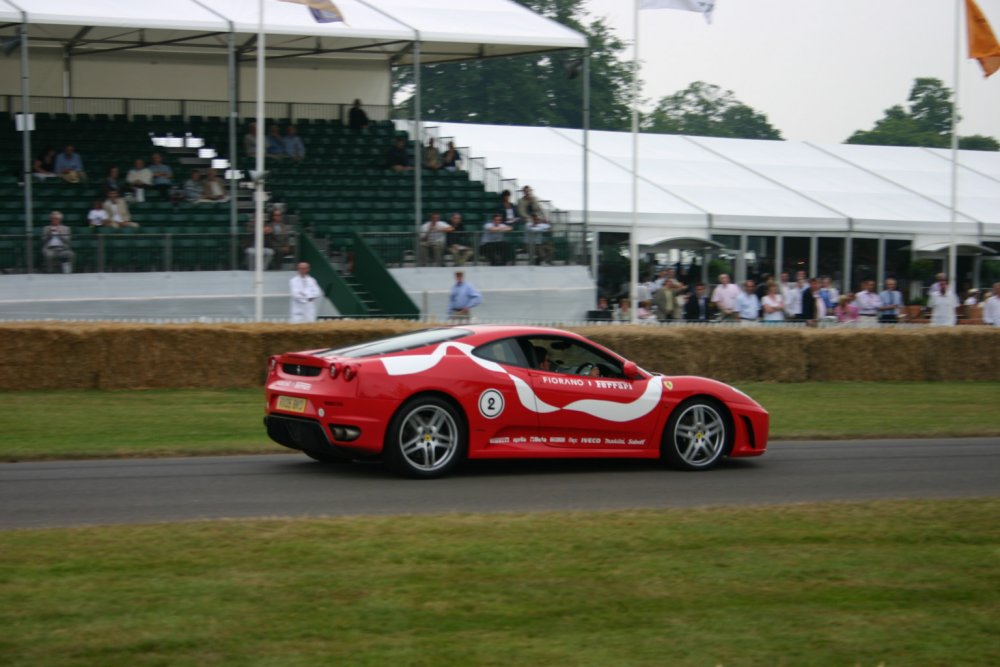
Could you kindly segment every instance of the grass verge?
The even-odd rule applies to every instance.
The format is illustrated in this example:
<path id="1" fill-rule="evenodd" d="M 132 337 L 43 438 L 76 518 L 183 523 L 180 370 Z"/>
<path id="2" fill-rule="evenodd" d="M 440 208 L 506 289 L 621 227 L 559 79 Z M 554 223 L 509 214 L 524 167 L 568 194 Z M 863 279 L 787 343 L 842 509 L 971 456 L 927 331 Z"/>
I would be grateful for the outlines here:
<path id="1" fill-rule="evenodd" d="M 132 456 L 153 456 L 276 452 L 285 450 L 267 439 L 261 421 L 263 414 L 263 392 L 258 389 L 206 390 L 174 389 L 133 391 L 95 391 L 3 392 L 4 411 L 0 411 L 0 460 Z M 1000 402 L 1000 382 L 952 382 L 946 383 L 866 383 L 740 384 L 740 388 L 758 400 L 771 413 L 771 439 L 813 439 L 1000 435 L 1000 424 L 991 408 Z"/>
<path id="2" fill-rule="evenodd" d="M 517 515 L 356 518 L 300 521 L 267 520 L 0 532 L 0 658 L 5 666 L 265 665 L 278 667 L 308 665 L 637 665 L 839 665 L 1000 665 L 1000 644 L 996 643 L 1000 499 L 949 501 L 910 501 L 755 508 Z"/>

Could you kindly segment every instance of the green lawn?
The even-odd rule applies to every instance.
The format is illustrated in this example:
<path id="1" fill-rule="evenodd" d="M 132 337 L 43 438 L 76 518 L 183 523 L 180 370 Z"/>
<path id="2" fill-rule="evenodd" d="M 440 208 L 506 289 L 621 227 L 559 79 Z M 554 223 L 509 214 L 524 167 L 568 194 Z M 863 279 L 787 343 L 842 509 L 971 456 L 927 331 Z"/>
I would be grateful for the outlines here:
<path id="1" fill-rule="evenodd" d="M 21 460 L 37 458 L 180 455 L 275 452 L 283 449 L 267 440 L 262 424 L 264 394 L 258 389 L 205 390 L 178 389 L 174 390 L 7 392 L 0 394 L 4 408 L 0 413 L 0 460 Z M 759 401 L 772 415 L 772 439 L 959 436 L 1000 435 L 1000 423 L 994 409 L 1000 401 L 1000 382 L 958 383 L 864 383 L 744 384 L 739 387 Z"/>
<path id="2" fill-rule="evenodd" d="M 479 516 L 455 515 L 307 520 L 246 520 L 165 525 L 0 532 L 0 663 L 6 666 L 306 666 L 321 665 L 534 666 L 878 666 L 1000 664 L 997 602 L 1000 499 L 987 500 L 886 502 L 757 508 Z"/>

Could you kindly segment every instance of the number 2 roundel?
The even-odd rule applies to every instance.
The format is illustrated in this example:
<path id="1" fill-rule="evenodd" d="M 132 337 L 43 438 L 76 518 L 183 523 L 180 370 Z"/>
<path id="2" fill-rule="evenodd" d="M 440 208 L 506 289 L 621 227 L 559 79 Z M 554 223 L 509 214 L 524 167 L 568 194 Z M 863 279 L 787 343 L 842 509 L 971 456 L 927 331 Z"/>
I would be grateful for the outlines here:
<path id="1" fill-rule="evenodd" d="M 479 411 L 485 418 L 492 419 L 497 417 L 503 412 L 504 406 L 504 399 L 502 393 L 495 389 L 487 389 L 480 395 L 478 403 Z"/>

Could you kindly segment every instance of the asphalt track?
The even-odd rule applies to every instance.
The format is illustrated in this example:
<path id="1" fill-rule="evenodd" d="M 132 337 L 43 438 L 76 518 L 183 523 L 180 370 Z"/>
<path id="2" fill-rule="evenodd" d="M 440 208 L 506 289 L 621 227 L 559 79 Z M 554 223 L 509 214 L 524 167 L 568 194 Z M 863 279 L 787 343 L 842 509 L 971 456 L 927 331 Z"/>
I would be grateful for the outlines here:
<path id="1" fill-rule="evenodd" d="M 469 463 L 449 478 L 425 481 L 396 478 L 376 462 L 329 467 L 296 454 L 213 457 L 0 463 L 0 529 L 141 523 L 224 518 L 416 514 L 462 512 L 519 512 L 771 504 L 882 499 L 983 497 L 1000 495 L 1000 438 L 963 439 L 790 442 L 771 443 L 767 454 L 759 459 L 726 461 L 713 471 L 700 473 L 671 472 L 651 462 L 617 461 L 533 461 Z"/>

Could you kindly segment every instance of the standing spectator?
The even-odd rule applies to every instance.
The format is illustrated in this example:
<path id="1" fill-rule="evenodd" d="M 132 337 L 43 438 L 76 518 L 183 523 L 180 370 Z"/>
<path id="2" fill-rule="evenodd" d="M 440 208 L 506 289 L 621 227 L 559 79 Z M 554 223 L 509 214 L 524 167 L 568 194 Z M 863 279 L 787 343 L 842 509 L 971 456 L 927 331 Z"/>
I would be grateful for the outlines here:
<path id="1" fill-rule="evenodd" d="M 107 199 L 112 191 L 120 196 L 122 193 L 122 187 L 119 178 L 119 168 L 115 166 L 110 167 L 106 176 L 102 183 L 102 193 Z"/>
<path id="2" fill-rule="evenodd" d="M 969 289 L 966 298 L 963 302 L 963 317 L 967 319 L 972 319 L 974 316 L 975 309 L 979 302 L 979 292 L 975 289 Z"/>
<path id="3" fill-rule="evenodd" d="M 807 285 L 804 271 L 796 271 L 796 282 L 787 282 L 788 272 L 781 273 L 781 292 L 784 300 L 787 319 L 796 320 L 801 319 L 802 313 L 802 292 L 806 289 Z"/>
<path id="4" fill-rule="evenodd" d="M 852 324 L 857 322 L 859 318 L 859 308 L 855 302 L 855 295 L 849 292 L 840 296 L 838 300 L 838 305 L 834 308 L 834 313 L 838 322 L 844 324 Z"/>
<path id="5" fill-rule="evenodd" d="M 458 165 L 461 160 L 460 154 L 455 147 L 453 142 L 449 141 L 446 151 L 442 154 L 441 161 L 442 168 L 446 171 L 450 172 L 454 172 L 458 170 Z"/>
<path id="6" fill-rule="evenodd" d="M 92 207 L 88 214 L 88 224 L 91 229 L 95 229 L 106 226 L 110 226 L 110 219 L 108 214 L 103 207 L 103 201 L 99 200 L 93 200 Z"/>
<path id="7" fill-rule="evenodd" d="M 189 178 L 184 185 L 184 200 L 190 203 L 198 203 L 203 199 L 204 191 L 204 185 L 202 181 L 202 173 L 198 170 L 193 170 Z"/>
<path id="8" fill-rule="evenodd" d="M 959 305 L 958 300 L 953 289 L 950 288 L 948 278 L 941 273 L 940 279 L 936 284 L 937 290 L 930 293 L 929 302 L 932 311 L 930 325 L 935 326 L 954 326 L 957 321 L 956 311 Z"/>
<path id="9" fill-rule="evenodd" d="M 827 316 L 827 311 L 824 299 L 822 297 L 820 283 L 818 279 L 814 277 L 809 279 L 807 288 L 803 290 L 801 297 L 802 310 L 801 314 L 808 326 L 815 326 Z"/>
<path id="10" fill-rule="evenodd" d="M 65 147 L 64 151 L 55 157 L 53 171 L 66 182 L 72 183 L 85 182 L 87 179 L 81 156 L 75 152 L 75 147 L 71 144 Z"/>
<path id="11" fill-rule="evenodd" d="M 439 170 L 442 166 L 440 153 L 435 145 L 435 140 L 432 136 L 428 141 L 428 145 L 424 148 L 423 163 L 424 167 L 433 171 Z"/>
<path id="12" fill-rule="evenodd" d="M 117 192 L 111 190 L 103 205 L 104 210 L 107 214 L 108 218 L 107 226 L 114 228 L 136 228 L 140 225 L 132 220 L 128 205 L 124 198 L 119 197 Z"/>
<path id="13" fill-rule="evenodd" d="M 494 214 L 492 218 L 484 224 L 482 239 L 482 254 L 489 262 L 491 266 L 505 266 L 509 260 L 510 254 L 509 245 L 506 240 L 506 235 L 513 228 L 504 223 L 500 214 Z"/>
<path id="14" fill-rule="evenodd" d="M 306 153 L 305 147 L 303 141 L 297 132 L 297 127 L 290 124 L 286 130 L 286 134 L 283 140 L 284 153 L 290 159 L 297 161 L 301 161 L 305 157 Z"/>
<path id="15" fill-rule="evenodd" d="M 663 281 L 656 287 L 652 290 L 652 300 L 655 307 L 657 319 L 661 322 L 666 322 L 673 318 L 675 307 L 675 296 L 673 290 L 667 281 Z"/>
<path id="16" fill-rule="evenodd" d="M 874 279 L 864 279 L 861 284 L 861 290 L 855 295 L 854 302 L 862 323 L 869 325 L 875 324 L 883 304 L 880 295 L 876 292 Z"/>
<path id="17" fill-rule="evenodd" d="M 731 283 L 729 274 L 720 274 L 719 279 L 720 283 L 717 285 L 712 294 L 711 300 L 721 314 L 721 320 L 728 321 L 736 320 L 739 316 L 736 312 L 736 301 L 741 293 L 737 285 Z"/>
<path id="18" fill-rule="evenodd" d="M 945 292 L 942 286 L 947 286 L 947 278 L 945 273 L 937 273 L 935 277 L 935 282 L 930 286 L 929 295 L 939 295 Z"/>
<path id="19" fill-rule="evenodd" d="M 360 99 L 355 99 L 348 115 L 348 127 L 353 130 L 358 131 L 369 128 L 369 120 L 367 114 L 362 108 Z"/>
<path id="20" fill-rule="evenodd" d="M 532 214 L 525 226 L 525 241 L 534 256 L 533 260 L 535 265 L 551 265 L 554 249 L 547 233 L 553 228 L 548 221 L 536 214 Z"/>
<path id="21" fill-rule="evenodd" d="M 708 297 L 706 287 L 704 283 L 699 282 L 695 284 L 694 292 L 688 299 L 684 306 L 684 319 L 687 321 L 706 322 L 710 320 L 712 303 Z"/>
<path id="22" fill-rule="evenodd" d="M 756 322 L 760 314 L 761 304 L 760 300 L 756 293 L 756 286 L 753 280 L 746 280 L 744 283 L 744 291 L 737 296 L 735 303 L 735 310 L 741 322 L 748 325 Z"/>
<path id="23" fill-rule="evenodd" d="M 448 307 L 448 319 L 466 322 L 471 321 L 471 310 L 482 303 L 482 296 L 474 286 L 464 280 L 464 271 L 455 271 L 455 282 L 450 291 Z"/>
<path id="24" fill-rule="evenodd" d="M 882 304 L 879 309 L 879 321 L 885 323 L 894 323 L 899 321 L 899 310 L 903 303 L 902 295 L 897 289 L 897 281 L 892 278 L 887 278 L 884 283 L 884 290 L 878 295 Z"/>
<path id="25" fill-rule="evenodd" d="M 532 214 L 543 215 L 543 211 L 540 204 L 531 187 L 526 185 L 522 190 L 522 195 L 518 201 L 517 206 L 518 216 L 525 220 L 529 219 Z"/>
<path id="26" fill-rule="evenodd" d="M 631 323 L 631 300 L 627 297 L 621 297 L 618 302 L 618 306 L 614 313 L 615 320 L 620 322 L 627 323 Z"/>
<path id="27" fill-rule="evenodd" d="M 473 254 L 473 250 L 470 245 L 472 240 L 469 237 L 470 233 L 463 228 L 463 219 L 461 214 L 456 212 L 451 215 L 449 221 L 452 231 L 448 232 L 446 242 L 456 266 L 461 266 L 465 264 Z"/>
<path id="28" fill-rule="evenodd" d="M 246 132 L 243 137 L 244 156 L 248 161 L 252 161 L 255 159 L 257 148 L 257 130 L 256 123 L 252 122 L 248 125 Z"/>
<path id="29" fill-rule="evenodd" d="M 277 125 L 271 125 L 266 138 L 265 151 L 268 159 L 284 160 L 286 157 L 284 142 Z"/>
<path id="30" fill-rule="evenodd" d="M 151 170 L 146 167 L 143 159 L 136 159 L 132 168 L 127 172 L 126 181 L 130 193 L 136 202 L 141 203 L 145 201 L 145 193 L 146 189 L 151 188 L 153 183 L 153 175 Z"/>
<path id="31" fill-rule="evenodd" d="M 982 317 L 985 324 L 991 325 L 996 327 L 1000 327 L 1000 282 L 993 283 L 992 294 L 985 301 L 983 305 Z"/>
<path id="32" fill-rule="evenodd" d="M 410 159 L 407 149 L 405 136 L 398 136 L 393 140 L 393 144 L 387 152 L 386 157 L 386 167 L 395 171 L 406 171 L 414 169 L 410 164 Z"/>
<path id="33" fill-rule="evenodd" d="M 768 291 L 761 300 L 761 305 L 763 312 L 762 321 L 771 323 L 778 322 L 783 322 L 785 318 L 785 306 L 784 299 L 780 291 L 780 285 L 773 281 L 768 286 Z"/>
<path id="34" fill-rule="evenodd" d="M 310 264 L 301 261 L 297 266 L 297 273 L 289 280 L 290 302 L 290 323 L 311 323 L 317 320 L 317 301 L 323 294 L 317 282 L 310 274 Z"/>
<path id="35" fill-rule="evenodd" d="M 153 153 L 151 157 L 151 164 L 149 169 L 152 174 L 152 187 L 157 190 L 164 199 L 171 199 L 171 190 L 173 187 L 173 169 L 162 161 L 162 155 L 159 153 Z"/>
<path id="36" fill-rule="evenodd" d="M 420 234 L 420 266 L 426 266 L 431 262 L 436 266 L 444 266 L 443 258 L 447 240 L 447 233 L 453 231 L 452 226 L 440 219 L 440 213 L 432 212 L 429 220 L 422 224 Z"/>
<path id="37" fill-rule="evenodd" d="M 820 293 L 826 307 L 828 313 L 833 311 L 838 304 L 840 294 L 837 288 L 833 285 L 830 276 L 823 276 L 821 279 L 821 288 Z"/>
<path id="38" fill-rule="evenodd" d="M 75 255 L 71 247 L 71 230 L 63 224 L 63 213 L 53 210 L 50 214 L 49 225 L 42 228 L 42 253 L 45 258 L 48 272 L 54 274 L 54 264 L 57 260 L 61 263 L 62 273 L 67 274 L 72 273 L 72 265 Z"/>

